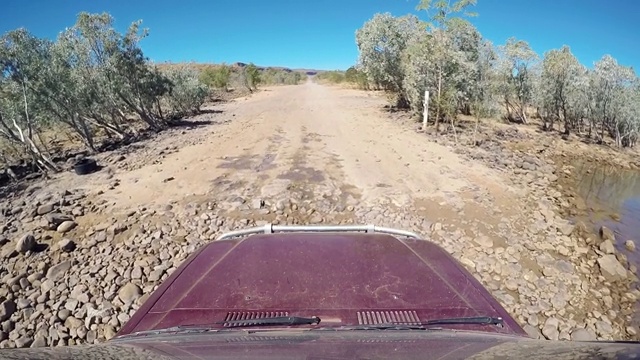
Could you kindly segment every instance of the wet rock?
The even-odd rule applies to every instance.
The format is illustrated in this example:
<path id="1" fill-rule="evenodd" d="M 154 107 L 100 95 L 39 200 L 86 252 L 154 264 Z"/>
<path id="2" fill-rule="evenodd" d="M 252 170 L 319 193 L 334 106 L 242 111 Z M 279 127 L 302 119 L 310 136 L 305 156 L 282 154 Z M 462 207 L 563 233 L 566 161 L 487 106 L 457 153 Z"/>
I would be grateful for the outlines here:
<path id="1" fill-rule="evenodd" d="M 61 223 L 57 228 L 57 232 L 61 233 L 65 233 L 71 230 L 77 226 L 76 222 L 69 220 Z"/>
<path id="2" fill-rule="evenodd" d="M 629 251 L 635 251 L 636 247 L 635 242 L 632 240 L 629 240 L 625 241 L 625 248 Z"/>
<path id="3" fill-rule="evenodd" d="M 16 242 L 16 246 L 15 250 L 20 253 L 26 253 L 27 251 L 31 251 L 36 246 L 36 242 L 35 237 L 31 234 L 25 234 Z"/>
<path id="4" fill-rule="evenodd" d="M 601 273 L 605 278 L 608 282 L 614 282 L 623 280 L 627 278 L 627 272 L 623 265 L 618 261 L 615 255 L 609 254 L 610 255 L 605 255 L 597 259 L 597 262 L 600 268 Z"/>

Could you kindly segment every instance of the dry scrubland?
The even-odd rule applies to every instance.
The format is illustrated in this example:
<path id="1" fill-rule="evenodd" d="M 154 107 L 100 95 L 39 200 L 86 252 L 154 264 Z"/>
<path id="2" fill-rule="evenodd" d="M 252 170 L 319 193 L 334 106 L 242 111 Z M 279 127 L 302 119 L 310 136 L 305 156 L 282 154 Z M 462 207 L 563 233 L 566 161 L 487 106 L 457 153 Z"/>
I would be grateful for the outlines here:
<path id="1" fill-rule="evenodd" d="M 590 72 L 580 66 L 567 48 L 548 52 L 540 62 L 523 41 L 512 40 L 497 49 L 466 22 L 450 21 L 459 8 L 444 8 L 427 32 L 417 18 L 377 15 L 355 35 L 361 56 L 358 66 L 346 72 L 326 72 L 309 81 L 301 72 L 251 65 L 149 64 L 137 44 L 144 35 L 135 23 L 126 34 L 115 34 L 109 15 L 81 14 L 76 25 L 52 43 L 19 30 L 5 35 L 0 54 L 0 129 L 3 163 L 0 215 L 0 347 L 50 346 L 100 342 L 111 338 L 151 292 L 197 248 L 228 230 L 272 222 L 282 224 L 372 223 L 412 230 L 443 246 L 479 279 L 532 336 L 555 340 L 637 339 L 637 328 L 632 315 L 640 292 L 634 287 L 636 269 L 626 262 L 627 250 L 616 250 L 614 233 L 604 227 L 598 235 L 567 217 L 587 208 L 572 190 L 574 159 L 612 162 L 625 167 L 639 167 L 634 146 L 638 129 L 638 80 L 607 56 Z M 70 171 L 75 159 L 90 154 L 103 167 L 94 174 L 79 177 Z M 420 128 L 424 90 L 432 92 L 427 128 Z M 380 46 L 380 33 L 395 40 Z M 349 89 L 326 83 L 348 83 Z"/>
<path id="2" fill-rule="evenodd" d="M 57 173 L 47 180 L 32 180 L 22 192 L 12 194 L 3 204 L 2 281 L 0 288 L 1 346 L 63 345 L 102 341 L 113 336 L 140 304 L 189 254 L 224 231 L 271 222 L 285 224 L 326 223 L 373 223 L 413 230 L 438 243 L 458 258 L 533 335 L 541 334 L 551 339 L 630 339 L 637 333 L 628 320 L 639 292 L 628 287 L 635 275 L 625 267 L 624 255 L 614 249 L 610 231 L 597 236 L 561 217 L 561 209 L 573 206 L 558 185 L 569 179 L 572 173 L 557 155 L 565 152 L 565 145 L 529 129 L 508 125 L 482 126 L 479 132 L 480 147 L 455 145 L 453 137 L 427 135 L 415 130 L 415 123 L 402 113 L 388 113 L 383 95 L 355 90 L 310 84 L 265 89 L 250 97 L 204 106 L 210 111 L 187 120 L 188 127 L 170 129 L 146 140 L 96 155 L 103 168 L 97 173 L 81 177 L 69 172 Z M 458 133 L 459 143 L 473 134 Z"/>

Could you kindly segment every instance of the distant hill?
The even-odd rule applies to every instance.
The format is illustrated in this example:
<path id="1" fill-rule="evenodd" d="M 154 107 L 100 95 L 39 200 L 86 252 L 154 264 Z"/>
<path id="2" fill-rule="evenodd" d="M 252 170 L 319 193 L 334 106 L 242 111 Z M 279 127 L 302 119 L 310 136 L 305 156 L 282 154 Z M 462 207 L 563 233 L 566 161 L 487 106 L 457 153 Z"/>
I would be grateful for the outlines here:
<path id="1" fill-rule="evenodd" d="M 281 70 L 287 72 L 300 72 L 310 76 L 316 75 L 323 72 L 327 70 L 306 69 L 292 69 L 287 67 L 277 66 L 257 66 L 260 71 L 264 71 L 270 69 L 277 70 Z M 182 66 L 186 65 L 193 68 L 200 70 L 206 67 L 219 65 L 221 64 L 209 63 L 205 63 L 187 62 L 181 63 L 165 62 L 157 63 L 158 67 L 163 68 L 169 68 L 173 66 Z M 240 68 L 246 67 L 249 63 L 240 62 L 231 63 L 230 66 Z"/>

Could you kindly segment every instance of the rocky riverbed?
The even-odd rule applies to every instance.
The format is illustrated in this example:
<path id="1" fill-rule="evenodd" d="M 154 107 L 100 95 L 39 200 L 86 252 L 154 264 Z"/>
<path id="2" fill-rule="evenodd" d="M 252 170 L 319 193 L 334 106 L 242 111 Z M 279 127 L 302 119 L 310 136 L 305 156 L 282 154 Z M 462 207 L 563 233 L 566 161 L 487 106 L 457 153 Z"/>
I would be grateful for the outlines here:
<path id="1" fill-rule="evenodd" d="M 385 102 L 356 91 L 341 92 L 308 86 L 304 91 L 283 89 L 254 97 L 249 104 L 226 104 L 214 127 L 196 126 L 98 156 L 102 171 L 80 179 L 64 174 L 51 182 L 37 181 L 18 194 L 2 202 L 0 213 L 0 347 L 56 346 L 102 342 L 111 339 L 156 287 L 199 247 L 227 231 L 261 224 L 332 224 L 371 223 L 414 231 L 444 247 L 484 284 L 531 336 L 554 340 L 637 339 L 637 326 L 630 321 L 640 292 L 634 286 L 636 269 L 627 264 L 625 250 L 616 250 L 612 233 L 606 227 L 597 235 L 581 224 L 568 221 L 563 210 L 580 206 L 580 199 L 566 196 L 561 179 L 572 174 L 554 150 L 530 134 L 511 127 L 484 129 L 478 146 L 462 146 L 466 134 L 460 134 L 457 143 L 449 136 L 434 137 L 405 130 L 371 108 Z M 370 189 L 358 185 L 372 178 L 376 181 Z M 486 175 L 504 177 L 508 182 L 482 178 Z M 335 114 L 324 114 L 324 109 L 337 109 Z M 349 133 L 349 141 L 339 137 Z M 539 145 L 518 146 L 528 142 Z"/>

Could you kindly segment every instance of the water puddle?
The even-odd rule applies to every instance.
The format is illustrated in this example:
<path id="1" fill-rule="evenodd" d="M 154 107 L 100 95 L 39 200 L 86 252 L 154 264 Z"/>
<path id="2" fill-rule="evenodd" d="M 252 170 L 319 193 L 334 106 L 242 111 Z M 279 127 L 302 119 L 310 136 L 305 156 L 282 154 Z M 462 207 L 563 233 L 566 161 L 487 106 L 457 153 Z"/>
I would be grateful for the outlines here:
<path id="1" fill-rule="evenodd" d="M 603 165 L 598 165 L 587 162 L 578 162 L 573 164 L 577 180 L 575 191 L 584 199 L 587 206 L 592 209 L 589 218 L 596 227 L 606 226 L 615 232 L 618 249 L 624 250 L 625 240 L 633 240 L 639 248 L 634 252 L 624 251 L 631 263 L 640 267 L 640 170 L 629 170 Z"/>

